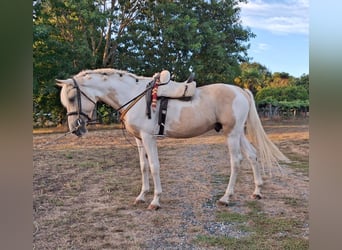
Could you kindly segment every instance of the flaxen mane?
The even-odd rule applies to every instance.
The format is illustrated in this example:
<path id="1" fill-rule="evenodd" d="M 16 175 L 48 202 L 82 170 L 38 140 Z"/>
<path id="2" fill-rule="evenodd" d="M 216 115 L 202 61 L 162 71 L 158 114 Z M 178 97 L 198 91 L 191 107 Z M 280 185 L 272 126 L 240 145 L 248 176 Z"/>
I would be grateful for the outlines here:
<path id="1" fill-rule="evenodd" d="M 120 75 L 121 76 L 126 75 L 131 77 L 138 81 L 142 79 L 146 79 L 146 77 L 137 76 L 127 71 L 114 69 L 110 68 L 103 68 L 99 69 L 89 70 L 84 70 L 77 74 L 76 77 L 88 77 L 88 79 L 92 79 L 90 75 L 95 74 L 99 74 L 105 76 L 110 76 L 116 74 Z"/>

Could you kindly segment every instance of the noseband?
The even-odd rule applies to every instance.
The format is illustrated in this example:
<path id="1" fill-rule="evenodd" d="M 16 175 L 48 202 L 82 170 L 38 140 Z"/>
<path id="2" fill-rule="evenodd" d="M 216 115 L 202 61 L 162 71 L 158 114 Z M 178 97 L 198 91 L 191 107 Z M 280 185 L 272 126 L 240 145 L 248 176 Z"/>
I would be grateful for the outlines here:
<path id="1" fill-rule="evenodd" d="M 89 116 L 82 111 L 81 96 L 82 95 L 84 96 L 90 101 L 94 104 L 96 104 L 96 102 L 95 102 L 80 89 L 79 86 L 74 78 L 72 78 L 72 79 L 74 83 L 74 88 L 75 88 L 77 92 L 76 95 L 78 107 L 77 106 L 77 111 L 69 112 L 68 111 L 67 116 L 77 115 L 78 117 L 77 123 L 78 127 L 82 121 L 81 119 L 81 115 L 87 118 L 87 123 L 93 121 Z"/>

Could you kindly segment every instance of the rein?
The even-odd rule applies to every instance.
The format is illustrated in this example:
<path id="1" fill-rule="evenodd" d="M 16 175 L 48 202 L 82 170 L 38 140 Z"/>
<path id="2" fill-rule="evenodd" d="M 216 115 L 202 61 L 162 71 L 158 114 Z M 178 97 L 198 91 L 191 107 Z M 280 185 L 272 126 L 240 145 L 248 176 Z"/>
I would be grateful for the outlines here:
<path id="1" fill-rule="evenodd" d="M 49 145 L 56 142 L 58 140 L 59 140 L 64 137 L 75 132 L 81 124 L 79 124 L 74 130 L 66 132 L 63 134 L 50 141 L 45 143 L 42 145 L 41 146 L 41 147 Z"/>
<path id="2" fill-rule="evenodd" d="M 130 100 L 126 103 L 118 108 L 116 111 L 117 112 L 118 112 L 126 106 L 128 105 L 128 107 L 121 112 L 120 116 L 120 120 L 123 121 L 124 121 L 124 117 L 131 108 L 144 96 L 147 92 L 153 88 L 154 88 L 156 82 L 159 78 L 159 76 L 156 76 L 148 85 L 152 84 L 150 85 L 152 86 L 145 88 L 146 89 L 135 97 Z M 169 81 L 165 83 L 159 83 L 158 85 L 160 86 L 168 84 Z"/>

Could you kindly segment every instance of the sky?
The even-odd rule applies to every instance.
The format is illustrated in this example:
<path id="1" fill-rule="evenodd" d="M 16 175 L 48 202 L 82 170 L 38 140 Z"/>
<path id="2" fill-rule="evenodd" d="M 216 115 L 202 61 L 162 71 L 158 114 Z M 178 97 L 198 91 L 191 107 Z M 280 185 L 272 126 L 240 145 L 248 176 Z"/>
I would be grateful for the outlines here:
<path id="1" fill-rule="evenodd" d="M 266 66 L 271 73 L 280 72 L 285 72 L 295 77 L 299 77 L 303 74 L 309 74 L 309 0 L 248 0 L 248 4 L 240 3 L 242 25 L 249 28 L 256 36 L 248 42 L 252 45 L 248 51 L 248 56 L 252 57 L 251 62 L 256 62 Z"/>

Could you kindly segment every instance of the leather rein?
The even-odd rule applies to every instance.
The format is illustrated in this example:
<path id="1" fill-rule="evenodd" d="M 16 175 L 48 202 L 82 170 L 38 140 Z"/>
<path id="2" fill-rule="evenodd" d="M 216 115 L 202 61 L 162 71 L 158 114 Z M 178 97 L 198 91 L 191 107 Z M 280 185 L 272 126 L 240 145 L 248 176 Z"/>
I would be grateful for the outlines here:
<path id="1" fill-rule="evenodd" d="M 120 119 L 123 123 L 124 119 L 124 117 L 129 110 L 144 96 L 145 96 L 147 92 L 153 88 L 157 80 L 159 80 L 160 75 L 159 75 L 153 79 L 147 86 L 151 84 L 151 86 L 150 87 L 146 87 L 145 90 L 135 97 L 120 107 L 116 110 L 118 112 L 126 106 L 128 105 L 128 107 L 122 111 L 120 115 Z M 165 83 L 158 83 L 159 87 L 160 86 L 168 84 L 169 81 Z"/>

